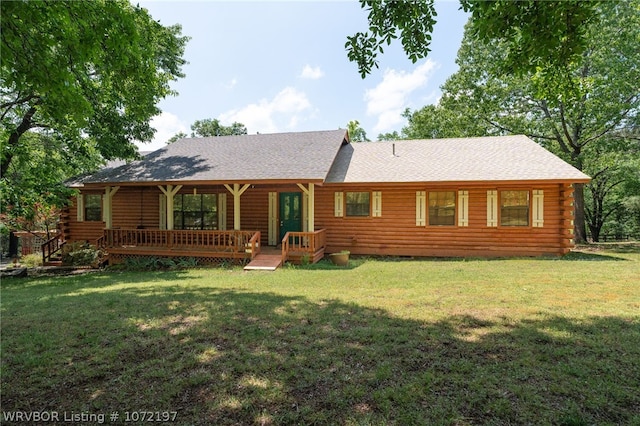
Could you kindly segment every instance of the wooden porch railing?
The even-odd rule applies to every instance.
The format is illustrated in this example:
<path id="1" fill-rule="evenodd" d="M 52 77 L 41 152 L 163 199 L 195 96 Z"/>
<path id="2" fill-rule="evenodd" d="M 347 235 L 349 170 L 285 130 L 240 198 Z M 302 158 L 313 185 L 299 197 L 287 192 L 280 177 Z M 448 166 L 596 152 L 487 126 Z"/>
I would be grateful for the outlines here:
<path id="1" fill-rule="evenodd" d="M 105 248 L 148 248 L 207 251 L 213 253 L 244 253 L 253 259 L 260 251 L 260 231 L 253 231 L 233 230 L 229 231 L 213 230 L 169 230 L 147 229 L 104 229 Z"/>
<path id="2" fill-rule="evenodd" d="M 314 232 L 287 232 L 282 241 L 282 260 L 283 264 L 293 255 L 300 258 L 306 255 L 309 256 L 310 261 L 315 262 L 317 256 L 323 256 L 326 243 L 326 229 L 322 229 Z"/>
<path id="3" fill-rule="evenodd" d="M 59 235 L 56 235 L 45 242 L 41 245 L 43 264 L 44 265 L 51 261 L 51 257 L 59 251 L 60 251 L 65 244 L 65 242 L 61 239 Z"/>

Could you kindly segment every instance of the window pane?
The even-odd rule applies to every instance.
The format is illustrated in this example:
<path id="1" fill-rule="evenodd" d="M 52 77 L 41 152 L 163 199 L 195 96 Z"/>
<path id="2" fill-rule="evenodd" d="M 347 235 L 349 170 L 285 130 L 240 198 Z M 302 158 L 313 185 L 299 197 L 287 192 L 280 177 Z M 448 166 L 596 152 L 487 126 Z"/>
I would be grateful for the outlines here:
<path id="1" fill-rule="evenodd" d="M 102 221 L 102 196 L 99 194 L 87 194 L 84 201 L 85 205 L 85 221 Z"/>
<path id="2" fill-rule="evenodd" d="M 202 210 L 203 208 L 202 217 L 202 229 L 212 230 L 213 229 L 217 229 L 217 194 L 202 194 Z"/>
<path id="3" fill-rule="evenodd" d="M 179 194 L 174 196 L 174 211 L 182 211 L 182 194 Z"/>
<path id="4" fill-rule="evenodd" d="M 346 216 L 369 216 L 370 212 L 370 192 L 346 192 Z"/>
<path id="5" fill-rule="evenodd" d="M 217 195 L 215 194 L 202 194 L 202 206 L 204 211 L 217 211 Z"/>
<path id="6" fill-rule="evenodd" d="M 174 229 L 180 230 L 178 229 L 184 229 L 183 226 L 183 219 L 182 212 L 180 211 L 175 211 L 174 209 Z"/>
<path id="7" fill-rule="evenodd" d="M 429 192 L 429 225 L 439 226 L 444 225 L 452 226 L 455 225 L 455 191 L 444 191 L 440 192 Z"/>
<path id="8" fill-rule="evenodd" d="M 174 229 L 180 229 L 196 230 L 207 229 L 217 229 L 217 194 L 180 194 L 175 196 L 174 201 Z"/>
<path id="9" fill-rule="evenodd" d="M 189 211 L 194 212 L 201 211 L 201 206 L 202 200 L 201 195 L 185 194 L 183 196 L 183 204 L 182 208 L 184 212 Z"/>
<path id="10" fill-rule="evenodd" d="M 529 191 L 501 191 L 500 196 L 501 210 L 500 215 L 500 222 L 502 226 L 529 226 Z"/>
<path id="11" fill-rule="evenodd" d="M 190 212 L 186 211 L 183 212 L 184 224 L 184 229 L 192 230 L 201 229 L 202 225 L 201 212 Z"/>

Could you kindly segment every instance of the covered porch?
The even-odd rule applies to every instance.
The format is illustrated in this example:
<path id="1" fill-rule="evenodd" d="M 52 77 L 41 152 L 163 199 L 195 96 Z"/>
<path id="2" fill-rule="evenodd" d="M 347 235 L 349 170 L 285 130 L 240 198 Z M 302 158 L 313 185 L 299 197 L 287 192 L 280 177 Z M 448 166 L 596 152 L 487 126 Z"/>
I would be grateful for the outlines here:
<path id="1" fill-rule="evenodd" d="M 277 249 L 280 253 L 281 262 L 314 263 L 323 258 L 326 244 L 326 230 L 315 230 L 315 183 L 291 183 L 271 185 L 229 183 L 213 185 L 189 185 L 107 186 L 100 189 L 102 201 L 102 214 L 104 228 L 95 243 L 109 254 L 110 263 L 121 263 L 127 259 L 145 256 L 196 258 L 201 263 L 221 263 L 225 262 L 244 263 L 251 262 L 266 249 L 272 254 Z M 199 219 L 188 223 L 186 217 L 194 212 L 184 210 L 188 203 L 199 200 L 201 196 L 210 203 L 208 209 L 203 207 L 195 214 Z M 140 225 L 132 227 L 130 218 L 135 216 L 140 215 Z M 85 208 L 80 200 L 78 208 L 78 218 L 82 215 Z"/>

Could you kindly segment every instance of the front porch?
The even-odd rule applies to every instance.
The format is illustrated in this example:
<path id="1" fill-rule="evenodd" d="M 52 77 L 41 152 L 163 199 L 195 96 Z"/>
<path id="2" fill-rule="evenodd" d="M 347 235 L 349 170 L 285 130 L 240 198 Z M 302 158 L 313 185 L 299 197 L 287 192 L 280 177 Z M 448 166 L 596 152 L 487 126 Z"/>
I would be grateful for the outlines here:
<path id="1" fill-rule="evenodd" d="M 169 257 L 192 257 L 204 264 L 213 264 L 226 262 L 247 263 L 256 258 L 261 252 L 261 232 L 246 230 L 172 230 L 150 229 L 104 229 L 104 235 L 97 240 L 96 245 L 108 252 L 110 264 L 122 263 L 128 258 L 148 256 Z M 326 231 L 322 229 L 314 232 L 287 232 L 281 243 L 281 252 L 282 264 L 288 261 L 296 263 L 314 263 L 323 258 L 326 244 Z"/>

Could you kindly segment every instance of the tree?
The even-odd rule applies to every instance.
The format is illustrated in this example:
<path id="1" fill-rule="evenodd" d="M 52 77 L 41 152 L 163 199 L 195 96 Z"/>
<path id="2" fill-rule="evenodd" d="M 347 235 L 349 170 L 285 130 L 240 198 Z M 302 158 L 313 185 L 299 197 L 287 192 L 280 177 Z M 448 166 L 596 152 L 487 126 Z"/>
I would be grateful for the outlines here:
<path id="1" fill-rule="evenodd" d="M 247 128 L 241 123 L 235 122 L 228 126 L 221 125 L 218 119 L 204 119 L 202 120 L 196 120 L 191 126 L 192 134 L 191 132 L 191 137 L 227 136 L 236 135 L 247 135 Z"/>
<path id="2" fill-rule="evenodd" d="M 77 1 L 22 1 L 2 2 L 0 109 L 2 131 L 0 172 L 4 175 L 16 155 L 25 145 L 24 135 L 29 131 L 39 130 L 60 139 L 63 148 L 82 156 L 93 148 L 106 159 L 135 157 L 138 153 L 133 141 L 150 141 L 154 132 L 148 121 L 161 111 L 156 106 L 160 99 L 174 93 L 170 88 L 170 82 L 182 76 L 181 67 L 185 62 L 182 58 L 187 37 L 180 36 L 180 26 L 162 26 L 150 16 L 147 10 L 131 4 L 126 0 Z"/>
<path id="3" fill-rule="evenodd" d="M 640 2 L 600 3 L 596 20 L 583 28 L 586 45 L 582 55 L 563 67 L 551 70 L 544 67 L 522 74 L 496 74 L 494 64 L 504 62 L 509 50 L 502 40 L 478 41 L 469 24 L 458 56 L 459 71 L 450 77 L 442 87 L 443 95 L 438 106 L 430 106 L 411 114 L 407 128 L 403 129 L 403 134 L 412 137 L 431 137 L 435 135 L 466 136 L 518 133 L 526 134 L 593 177 L 588 190 L 597 198 L 587 199 L 587 203 L 603 201 L 612 194 L 612 189 L 618 186 L 615 176 L 629 176 L 619 171 L 627 168 L 639 157 L 637 147 L 640 137 L 637 131 L 640 108 L 640 93 L 636 85 L 640 78 L 640 16 L 637 12 Z M 592 233 L 601 228 L 608 212 L 589 204 L 590 210 L 586 210 L 583 184 L 575 184 L 575 213 L 576 241 L 585 241 L 587 220 Z"/>
<path id="4" fill-rule="evenodd" d="M 197 137 L 210 137 L 221 136 L 244 135 L 248 133 L 245 125 L 238 122 L 234 122 L 229 126 L 222 125 L 218 119 L 205 119 L 201 120 L 196 120 L 191 126 L 192 131 L 190 137 L 194 138 Z M 183 132 L 179 132 L 170 138 L 166 144 L 170 144 L 179 140 L 190 136 Z"/>
<path id="5" fill-rule="evenodd" d="M 388 141 L 399 140 L 403 139 L 402 135 L 396 131 L 392 131 L 394 132 L 380 133 L 378 136 L 378 140 L 383 141 Z"/>
<path id="6" fill-rule="evenodd" d="M 506 50 L 504 61 L 498 64 L 502 71 L 521 73 L 534 71 L 541 66 L 560 69 L 571 63 L 585 51 L 587 41 L 585 26 L 599 17 L 598 8 L 602 2 L 598 1 L 566 0 L 547 1 L 531 0 L 459 0 L 463 9 L 471 13 L 469 35 L 479 41 L 500 41 Z M 436 23 L 436 13 L 433 0 L 414 1 L 404 0 L 360 0 L 361 7 L 368 10 L 369 31 L 357 33 L 347 38 L 346 47 L 349 60 L 356 63 L 362 78 L 371 73 L 373 67 L 378 67 L 377 53 L 384 53 L 383 46 L 391 44 L 392 40 L 400 38 L 403 49 L 412 62 L 427 56 L 430 50 L 431 34 Z"/>
<path id="7" fill-rule="evenodd" d="M 354 142 L 371 142 L 367 137 L 366 132 L 360 125 L 359 120 L 350 120 L 347 125 L 347 129 L 350 137 L 350 140 Z"/>
<path id="8" fill-rule="evenodd" d="M 188 136 L 186 133 L 182 132 L 178 132 L 178 133 L 171 137 L 166 143 L 169 144 L 173 143 L 181 139 L 189 137 Z"/>
<path id="9" fill-rule="evenodd" d="M 30 231 L 37 230 L 49 230 L 57 218 L 55 213 L 66 204 L 74 191 L 63 184 L 72 176 L 90 172 L 97 169 L 103 162 L 92 141 L 85 141 L 86 152 L 80 155 L 68 149 L 64 140 L 54 134 L 47 135 L 42 133 L 28 132 L 22 136 L 20 146 L 14 151 L 12 161 L 0 181 L 0 215 L 2 222 L 12 228 Z"/>

